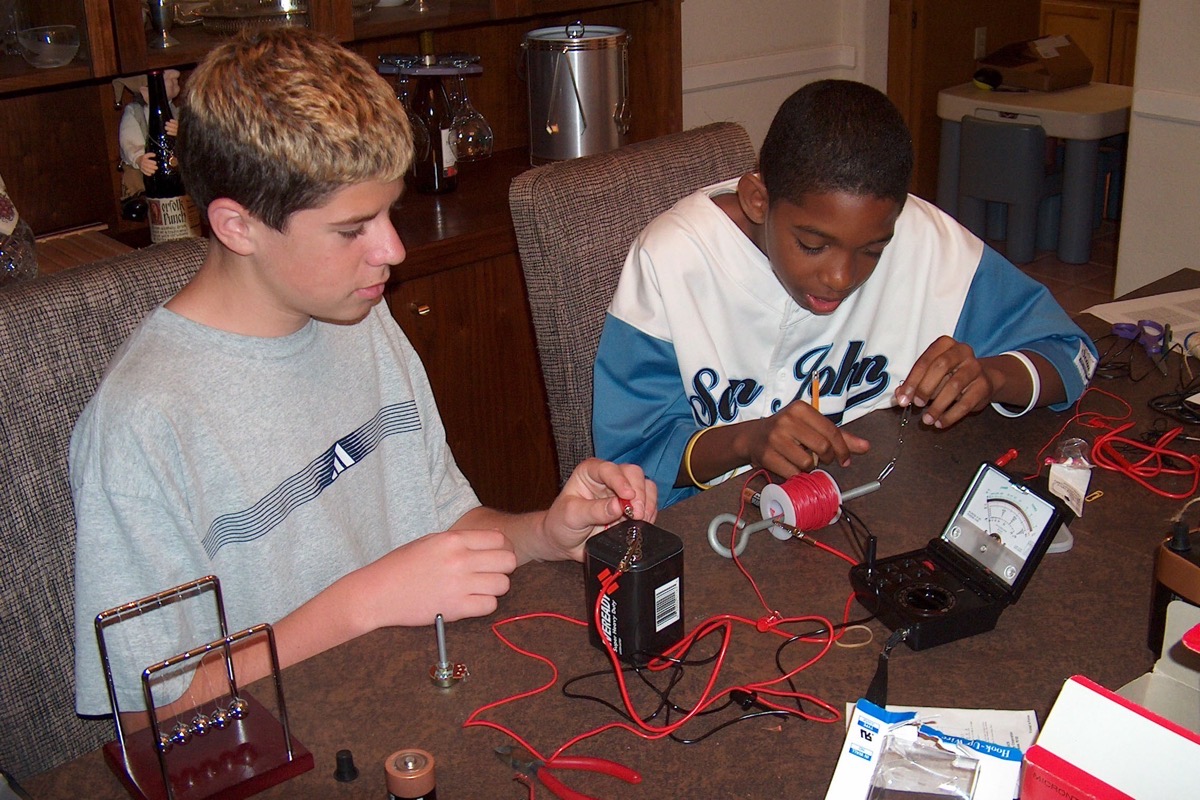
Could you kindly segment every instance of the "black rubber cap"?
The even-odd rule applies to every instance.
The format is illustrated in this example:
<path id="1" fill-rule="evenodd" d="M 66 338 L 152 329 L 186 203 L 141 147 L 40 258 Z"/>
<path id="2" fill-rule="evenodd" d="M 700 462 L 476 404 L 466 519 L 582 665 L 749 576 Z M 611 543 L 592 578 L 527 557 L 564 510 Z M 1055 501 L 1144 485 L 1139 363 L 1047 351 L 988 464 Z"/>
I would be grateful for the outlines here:
<path id="1" fill-rule="evenodd" d="M 1179 521 L 1174 524 L 1171 537 L 1167 545 L 1168 549 L 1180 554 L 1190 552 L 1191 548 L 1191 544 L 1188 527 L 1186 523 Z"/>
<path id="2" fill-rule="evenodd" d="M 336 753 L 336 766 L 334 777 L 338 782 L 350 782 L 355 780 L 359 775 L 359 771 L 354 763 L 352 752 L 346 748 Z"/>

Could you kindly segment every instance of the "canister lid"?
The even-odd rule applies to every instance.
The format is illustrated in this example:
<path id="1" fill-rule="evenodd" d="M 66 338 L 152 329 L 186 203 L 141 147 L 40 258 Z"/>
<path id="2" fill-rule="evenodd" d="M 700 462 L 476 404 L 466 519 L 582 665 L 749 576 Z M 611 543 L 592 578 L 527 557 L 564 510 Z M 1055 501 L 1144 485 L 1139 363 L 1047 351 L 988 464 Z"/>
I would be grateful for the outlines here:
<path id="1" fill-rule="evenodd" d="M 584 25 L 580 21 L 564 26 L 556 26 L 537 29 L 527 33 L 525 39 L 526 46 L 536 49 L 572 50 L 577 49 L 592 49 L 600 47 L 612 47 L 628 38 L 627 32 L 622 28 L 610 26 Z"/>

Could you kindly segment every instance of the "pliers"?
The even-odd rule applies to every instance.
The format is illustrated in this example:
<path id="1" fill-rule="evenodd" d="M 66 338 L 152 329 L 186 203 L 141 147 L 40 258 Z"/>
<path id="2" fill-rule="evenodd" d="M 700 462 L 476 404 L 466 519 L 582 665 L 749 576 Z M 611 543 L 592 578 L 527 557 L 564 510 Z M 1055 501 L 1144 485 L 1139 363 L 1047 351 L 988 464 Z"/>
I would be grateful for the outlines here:
<path id="1" fill-rule="evenodd" d="M 526 778 L 522 782 L 529 786 L 529 799 L 533 800 L 534 796 L 533 784 L 530 779 L 536 778 L 544 787 L 561 800 L 596 800 L 595 798 L 569 788 L 555 776 L 550 774 L 550 770 L 577 770 L 594 772 L 612 776 L 631 784 L 640 783 L 642 779 L 639 773 L 622 764 L 594 757 L 578 756 L 559 756 L 547 762 L 540 759 L 523 760 L 516 757 L 512 746 L 507 745 L 495 748 L 496 755 L 507 765 Z"/>

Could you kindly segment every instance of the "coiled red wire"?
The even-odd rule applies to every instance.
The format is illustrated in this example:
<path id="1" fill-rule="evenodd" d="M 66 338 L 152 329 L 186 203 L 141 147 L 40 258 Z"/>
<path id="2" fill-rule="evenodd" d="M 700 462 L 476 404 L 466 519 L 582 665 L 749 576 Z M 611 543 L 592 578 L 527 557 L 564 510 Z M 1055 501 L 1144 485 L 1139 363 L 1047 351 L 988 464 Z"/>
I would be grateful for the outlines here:
<path id="1" fill-rule="evenodd" d="M 1153 443 L 1122 436 L 1136 424 L 1128 419 L 1132 416 L 1132 408 L 1125 399 L 1096 387 L 1088 387 L 1076 401 L 1074 413 L 1042 448 L 1038 454 L 1039 473 L 1043 454 L 1053 445 L 1070 425 L 1077 423 L 1083 426 L 1103 430 L 1094 438 L 1091 449 L 1091 460 L 1095 466 L 1124 475 L 1151 492 L 1165 498 L 1178 500 L 1192 498 L 1200 487 L 1200 457 L 1179 452 L 1166 446 L 1183 433 L 1183 427 L 1171 428 Z M 1082 410 L 1084 399 L 1095 395 L 1106 397 L 1119 403 L 1125 410 L 1120 414 L 1105 414 L 1099 411 Z M 1183 491 L 1172 491 L 1155 485 L 1154 481 L 1165 477 L 1179 477 L 1190 478 L 1190 488 Z M 1126 457 L 1127 452 L 1140 453 L 1136 458 Z"/>

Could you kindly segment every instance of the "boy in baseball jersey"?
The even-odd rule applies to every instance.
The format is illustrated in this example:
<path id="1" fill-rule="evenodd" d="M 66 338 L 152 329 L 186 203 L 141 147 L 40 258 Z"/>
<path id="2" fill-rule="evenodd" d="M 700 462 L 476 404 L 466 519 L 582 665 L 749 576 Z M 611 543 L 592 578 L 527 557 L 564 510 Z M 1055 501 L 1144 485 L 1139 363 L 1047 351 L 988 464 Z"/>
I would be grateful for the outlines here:
<path id="1" fill-rule="evenodd" d="M 764 468 L 785 477 L 826 464 L 846 465 L 870 443 L 838 427 L 879 407 L 912 405 L 923 424 L 942 429 L 990 406 L 1011 417 L 1042 405 L 1063 410 L 1083 391 L 1095 366 L 1095 348 L 1046 290 L 932 204 L 907 193 L 913 160 L 910 133 L 888 97 L 863 83 L 829 79 L 804 86 L 782 104 L 762 145 L 758 170 L 696 192 L 650 223 L 631 248 L 605 322 L 595 366 L 593 433 L 597 456 L 640 465 L 657 484 L 664 507 L 747 467 Z"/>

